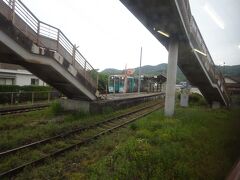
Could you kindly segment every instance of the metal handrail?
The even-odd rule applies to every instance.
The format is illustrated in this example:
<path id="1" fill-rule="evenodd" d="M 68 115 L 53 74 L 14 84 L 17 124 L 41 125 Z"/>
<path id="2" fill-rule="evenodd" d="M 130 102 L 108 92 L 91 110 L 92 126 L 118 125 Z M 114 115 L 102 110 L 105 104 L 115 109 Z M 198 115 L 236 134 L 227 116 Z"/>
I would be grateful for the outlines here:
<path id="1" fill-rule="evenodd" d="M 69 40 L 61 30 L 53 26 L 48 24 L 41 21 L 23 4 L 21 0 L 0 0 L 2 1 L 10 8 L 12 12 L 11 17 L 7 17 L 16 27 L 26 35 L 35 43 L 41 47 L 56 51 L 57 52 L 64 57 L 66 56 L 66 51 L 68 54 L 69 53 L 72 58 L 71 64 L 75 67 L 77 71 L 81 73 L 81 71 L 94 71 L 97 75 L 97 72 L 77 49 L 75 45 Z M 86 72 L 85 75 L 85 79 L 91 84 L 92 88 L 97 89 L 97 78 L 91 73 Z M 41 37 L 47 38 L 56 41 L 56 45 L 57 44 L 55 49 L 51 49 L 46 43 L 41 42 Z M 15 22 L 15 16 L 18 16 L 25 24 L 26 22 L 26 28 L 24 28 L 17 23 L 19 22 Z M 65 52 L 60 51 L 59 46 L 60 45 L 64 48 Z M 76 63 L 81 67 L 83 67 L 81 69 L 77 68 Z M 31 35 L 31 37 L 28 36 Z"/>
<path id="2" fill-rule="evenodd" d="M 193 22 L 197 29 L 198 36 L 194 35 L 193 37 L 197 37 L 196 40 L 199 41 L 197 42 L 203 46 L 201 47 L 198 46 L 198 48 L 202 48 L 199 50 L 203 50 L 207 55 L 206 59 L 208 63 L 205 63 L 204 67 L 207 71 L 209 74 L 211 78 L 217 85 L 221 90 L 221 86 L 226 94 L 227 94 L 225 87 L 225 81 L 223 76 L 221 72 L 217 69 L 215 64 L 207 47 L 199 29 L 195 20 L 193 16 L 192 15 Z M 209 69 L 209 71 L 206 67 L 206 66 L 210 66 Z M 220 80 L 220 84 L 217 83 L 218 80 Z M 202 62 L 204 63 L 205 62 L 202 58 Z M 210 69 L 214 69 L 213 70 L 211 73 Z"/>
<path id="3" fill-rule="evenodd" d="M 181 10 L 181 13 L 183 17 L 183 19 L 187 32 L 190 36 L 190 40 L 194 47 L 195 48 L 207 54 L 207 56 L 206 57 L 202 56 L 199 56 L 199 57 L 201 61 L 204 66 L 203 67 L 207 72 L 212 81 L 219 87 L 219 89 L 223 88 L 223 92 L 221 92 L 227 96 L 227 91 L 225 87 L 225 81 L 223 77 L 221 72 L 217 69 L 212 58 L 208 49 L 205 43 L 201 33 L 196 22 L 194 18 L 191 14 L 190 6 L 188 0 L 186 1 L 177 1 L 178 4 Z M 218 81 L 220 81 L 220 84 L 218 84 Z"/>

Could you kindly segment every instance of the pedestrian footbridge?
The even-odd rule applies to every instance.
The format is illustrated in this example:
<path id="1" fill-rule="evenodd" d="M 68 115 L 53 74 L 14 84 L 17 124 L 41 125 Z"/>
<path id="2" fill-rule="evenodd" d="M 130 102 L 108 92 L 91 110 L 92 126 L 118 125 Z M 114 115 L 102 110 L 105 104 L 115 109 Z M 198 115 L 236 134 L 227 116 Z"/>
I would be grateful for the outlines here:
<path id="1" fill-rule="evenodd" d="M 178 41 L 178 65 L 192 85 L 197 86 L 206 99 L 210 104 L 214 104 L 214 102 L 218 102 L 225 106 L 229 106 L 229 98 L 226 90 L 223 76 L 215 67 L 214 63 L 193 16 L 192 16 L 188 0 L 120 0 L 159 41 L 168 49 L 169 45 L 172 40 Z"/>
<path id="2" fill-rule="evenodd" d="M 59 29 L 52 26 L 41 21 L 19 0 L 0 0 L 0 62 L 19 64 L 43 80 L 47 83 L 60 91 L 69 98 L 73 99 L 96 100 L 97 82 L 97 73 L 77 49 Z"/>
<path id="3" fill-rule="evenodd" d="M 97 88 L 97 73 L 77 49 L 59 29 L 52 26 L 41 21 L 19 0 L 0 0 L 0 62 L 19 64 L 43 80 L 63 93 L 69 98 L 74 99 L 78 99 L 95 100 Z M 197 86 L 207 101 L 211 104 L 218 102 L 225 106 L 229 106 L 229 100 L 222 74 L 216 69 L 213 61 L 196 23 L 191 13 L 189 2 L 188 0 L 120 0 L 145 26 L 167 49 L 173 40 L 178 42 L 178 65 L 192 85 Z"/>

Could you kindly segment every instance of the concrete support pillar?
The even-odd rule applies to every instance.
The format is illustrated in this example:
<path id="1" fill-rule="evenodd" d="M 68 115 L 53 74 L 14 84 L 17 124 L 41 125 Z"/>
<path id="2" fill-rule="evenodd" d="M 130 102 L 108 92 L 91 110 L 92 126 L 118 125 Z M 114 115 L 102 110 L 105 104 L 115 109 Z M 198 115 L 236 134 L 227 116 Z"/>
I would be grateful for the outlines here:
<path id="1" fill-rule="evenodd" d="M 170 117 L 174 114 L 175 100 L 176 81 L 177 66 L 178 54 L 178 41 L 174 39 L 171 39 L 169 45 L 168 65 L 167 68 L 167 83 L 166 88 L 165 107 L 165 116 Z"/>

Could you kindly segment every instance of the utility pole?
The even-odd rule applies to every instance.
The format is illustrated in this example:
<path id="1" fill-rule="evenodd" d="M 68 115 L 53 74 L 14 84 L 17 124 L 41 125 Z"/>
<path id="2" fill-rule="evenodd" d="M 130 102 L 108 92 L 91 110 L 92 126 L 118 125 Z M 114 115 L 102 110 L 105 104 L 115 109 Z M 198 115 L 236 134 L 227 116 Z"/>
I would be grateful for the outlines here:
<path id="1" fill-rule="evenodd" d="M 141 70 L 142 56 L 142 48 L 141 46 L 140 55 L 140 62 L 139 73 L 138 86 L 138 93 L 140 94 L 141 80 Z"/>

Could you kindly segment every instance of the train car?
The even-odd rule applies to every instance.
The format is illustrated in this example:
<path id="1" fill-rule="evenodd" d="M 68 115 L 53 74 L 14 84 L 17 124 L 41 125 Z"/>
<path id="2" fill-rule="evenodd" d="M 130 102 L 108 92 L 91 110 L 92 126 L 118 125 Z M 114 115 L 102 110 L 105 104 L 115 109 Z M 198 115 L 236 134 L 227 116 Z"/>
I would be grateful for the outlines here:
<path id="1" fill-rule="evenodd" d="M 125 81 L 124 78 L 125 80 L 124 76 L 120 76 L 119 79 L 119 93 L 123 93 L 124 91 L 124 85 Z"/>
<path id="2" fill-rule="evenodd" d="M 115 76 L 109 76 L 108 81 L 108 91 L 109 93 L 113 93 L 116 92 L 117 87 L 116 89 L 116 83 L 118 82 L 115 82 L 119 79 Z"/>
<path id="3" fill-rule="evenodd" d="M 123 93 L 124 91 L 124 79 L 125 79 L 123 75 L 111 75 L 110 77 L 109 75 L 108 84 L 108 89 L 109 93 Z"/>
<path id="4" fill-rule="evenodd" d="M 135 84 L 134 77 L 127 77 L 127 86 L 126 90 L 129 94 L 130 93 L 134 92 L 135 86 Z"/>
<path id="5" fill-rule="evenodd" d="M 110 77 L 109 75 L 108 89 L 109 93 L 129 93 L 138 92 L 138 87 L 139 81 L 138 77 L 127 76 L 123 75 L 111 75 Z M 143 92 L 153 92 L 162 91 L 163 89 L 162 87 L 166 80 L 166 77 L 160 74 L 159 76 L 149 76 L 151 77 L 143 76 L 141 78 L 141 86 L 140 91 Z"/>
<path id="6" fill-rule="evenodd" d="M 108 81 L 108 89 L 109 93 L 123 93 L 125 92 L 130 93 L 135 92 L 136 87 L 135 87 L 136 85 L 134 77 L 127 76 L 123 75 L 110 75 Z"/>

